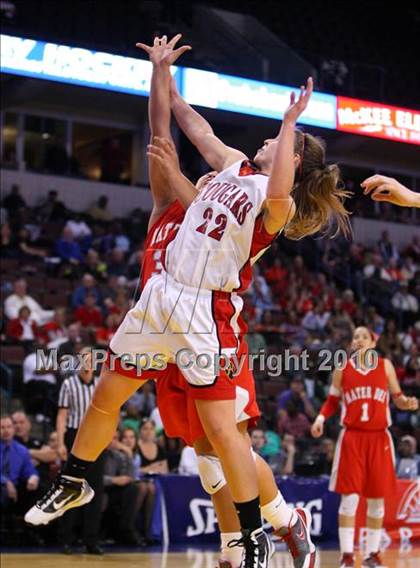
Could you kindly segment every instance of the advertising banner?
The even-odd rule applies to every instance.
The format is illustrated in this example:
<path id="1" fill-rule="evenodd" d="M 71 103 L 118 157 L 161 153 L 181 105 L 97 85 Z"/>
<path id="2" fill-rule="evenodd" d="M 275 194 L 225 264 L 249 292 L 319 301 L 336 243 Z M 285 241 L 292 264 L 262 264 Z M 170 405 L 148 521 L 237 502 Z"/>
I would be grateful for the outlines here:
<path id="1" fill-rule="evenodd" d="M 420 112 L 412 110 L 366 101 L 342 97 L 337 97 L 337 130 L 357 134 L 420 145 Z"/>

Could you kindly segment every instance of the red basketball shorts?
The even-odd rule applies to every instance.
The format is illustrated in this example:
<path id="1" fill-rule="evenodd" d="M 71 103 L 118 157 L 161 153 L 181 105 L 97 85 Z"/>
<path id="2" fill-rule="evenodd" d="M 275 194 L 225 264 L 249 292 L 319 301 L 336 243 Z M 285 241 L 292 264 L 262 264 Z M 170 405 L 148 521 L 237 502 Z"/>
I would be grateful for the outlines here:
<path id="1" fill-rule="evenodd" d="M 340 434 L 337 443 L 330 483 L 330 490 L 343 494 L 350 494 L 355 493 L 366 498 L 382 498 L 396 490 L 396 483 L 394 449 L 392 438 L 388 430 L 378 431 L 347 430 L 343 429 Z"/>

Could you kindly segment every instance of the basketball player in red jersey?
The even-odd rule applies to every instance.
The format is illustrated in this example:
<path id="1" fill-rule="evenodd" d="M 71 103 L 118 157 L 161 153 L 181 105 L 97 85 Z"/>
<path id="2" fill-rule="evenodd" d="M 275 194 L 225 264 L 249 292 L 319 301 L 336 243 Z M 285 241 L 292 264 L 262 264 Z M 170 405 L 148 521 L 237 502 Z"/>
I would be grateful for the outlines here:
<path id="1" fill-rule="evenodd" d="M 265 142 L 252 163 L 240 152 L 229 148 L 214 136 L 195 128 L 189 109 L 180 109 L 179 117 L 197 145 L 208 162 L 220 172 L 217 180 L 190 205 L 176 237 L 170 244 L 171 262 L 165 264 L 165 274 L 155 276 L 148 281 L 137 304 L 128 313 L 111 341 L 111 348 L 119 357 L 128 354 L 133 362 L 141 354 L 150 356 L 165 350 L 166 357 L 173 361 L 178 359 L 178 353 L 187 348 L 195 355 L 202 353 L 209 357 L 210 365 L 204 368 L 197 365 L 183 370 L 204 428 L 219 456 L 237 508 L 243 533 L 244 555 L 243 566 L 267 568 L 271 546 L 261 526 L 258 482 L 255 466 L 246 443 L 237 432 L 235 414 L 235 383 L 226 371 L 216 369 L 217 356 L 232 357 L 239 346 L 237 321 L 243 302 L 235 294 L 249 285 L 252 273 L 250 266 L 286 225 L 286 237 L 299 238 L 326 228 L 334 218 L 343 229 L 348 228 L 348 216 L 342 202 L 346 195 L 338 186 L 339 168 L 325 164 L 325 150 L 319 140 L 295 130 L 296 122 L 308 104 L 314 86 L 310 78 L 297 99 L 293 92 L 278 137 Z M 132 381 L 115 372 L 105 370 L 79 431 L 65 469 L 49 491 L 26 516 L 27 521 L 37 524 L 46 523 L 70 509 L 90 500 L 92 492 L 86 481 L 86 472 L 113 435 L 120 408 L 133 391 Z M 165 175 L 170 187 L 173 181 L 178 192 L 187 181 L 176 164 L 170 163 Z M 148 155 L 159 163 L 166 148 L 149 147 Z"/>
<path id="2" fill-rule="evenodd" d="M 175 364 L 169 364 L 165 371 L 155 373 L 158 405 L 166 434 L 172 437 L 182 438 L 187 445 L 194 446 L 198 455 L 199 472 L 203 487 L 211 496 L 214 504 L 221 534 L 221 568 L 235 568 L 241 564 L 242 549 L 231 545 L 241 538 L 239 520 L 219 461 L 206 437 L 193 401 L 189 396 L 184 377 Z M 277 487 L 272 471 L 263 459 L 254 454 L 259 481 L 262 516 L 274 527 L 275 533 L 288 544 L 296 568 L 314 565 L 316 552 L 305 525 L 310 526 L 310 512 L 303 509 L 292 510 L 288 507 Z M 189 194 L 187 186 L 179 197 L 181 202 L 176 199 L 164 209 L 161 204 L 159 214 L 153 216 L 153 226 L 149 224 L 141 275 L 142 289 L 150 277 L 162 271 L 167 246 L 175 236 L 185 214 L 185 210 L 197 195 L 215 176 L 218 172 L 210 172 L 198 180 L 195 188 L 191 185 Z M 238 359 L 243 361 L 237 380 L 237 401 L 236 405 L 238 428 L 245 436 L 248 428 L 255 426 L 260 414 L 256 399 L 254 379 L 248 365 L 246 341 L 242 340 Z M 157 83 L 149 95 L 151 134 L 165 130 L 162 120 L 167 114 L 167 109 L 159 108 L 159 90 Z M 154 203 L 159 200 L 159 196 L 167 194 L 167 184 L 160 178 L 151 176 L 151 187 Z M 149 56 L 164 49 L 156 45 L 150 49 L 145 46 Z M 137 379 L 136 371 L 125 371 L 120 368 L 119 372 Z M 245 331 L 245 323 L 241 320 L 238 325 Z M 173 144 L 171 148 L 176 160 L 176 152 Z M 154 171 L 154 164 L 150 164 L 150 173 Z M 163 80 L 158 74 L 156 83 Z M 169 133 L 169 122 L 166 128 Z"/>
<path id="3" fill-rule="evenodd" d="M 379 549 L 384 513 L 384 497 L 395 489 L 396 478 L 395 473 L 393 442 L 388 428 L 391 424 L 389 404 L 390 395 L 398 409 L 414 411 L 418 408 L 417 398 L 403 396 L 391 361 L 375 356 L 376 339 L 373 333 L 365 327 L 358 327 L 354 332 L 352 346 L 353 355 L 342 370 L 334 369 L 329 395 L 312 427 L 312 435 L 317 438 L 323 434 L 325 420 L 336 412 L 341 401 L 341 423 L 343 427 L 337 443 L 329 489 L 342 494 L 339 512 L 339 532 L 340 548 L 342 555 L 340 568 L 354 567 L 354 535 L 355 517 L 360 496 L 367 498 L 367 555 L 361 566 L 372 568 L 382 566 L 379 554 Z"/>

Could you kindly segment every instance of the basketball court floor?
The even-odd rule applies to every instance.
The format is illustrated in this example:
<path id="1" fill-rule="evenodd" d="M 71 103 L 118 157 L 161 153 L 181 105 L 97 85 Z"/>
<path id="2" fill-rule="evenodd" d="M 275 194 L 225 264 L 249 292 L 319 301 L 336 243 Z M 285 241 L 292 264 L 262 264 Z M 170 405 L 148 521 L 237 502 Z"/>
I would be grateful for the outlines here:
<path id="1" fill-rule="evenodd" d="M 2 554 L 1 563 L 1 568 L 72 568 L 76 565 L 81 568 L 217 568 L 217 554 L 213 551 L 189 550 L 185 552 L 150 553 L 146 552 L 142 553 L 107 554 L 102 557 L 94 557 L 80 554 L 66 557 L 61 554 Z M 396 550 L 389 550 L 383 556 L 384 566 L 391 568 L 420 568 L 420 548 L 405 552 L 400 552 Z M 320 568 L 338 568 L 339 555 L 337 551 L 320 551 Z M 271 563 L 272 568 L 293 568 L 289 555 L 284 552 L 277 552 Z M 356 568 L 361 567 L 361 561 L 358 557 Z"/>

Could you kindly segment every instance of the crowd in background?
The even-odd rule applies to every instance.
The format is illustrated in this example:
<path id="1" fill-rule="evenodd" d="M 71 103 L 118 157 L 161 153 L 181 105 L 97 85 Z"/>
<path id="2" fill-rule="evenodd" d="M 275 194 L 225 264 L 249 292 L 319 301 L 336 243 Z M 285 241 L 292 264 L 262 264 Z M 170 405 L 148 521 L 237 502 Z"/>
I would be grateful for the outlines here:
<path id="1" fill-rule="evenodd" d="M 11 537 L 26 529 L 20 521 L 25 508 L 39 496 L 58 472 L 69 448 L 63 448 L 55 430 L 59 394 L 64 381 L 74 372 L 63 368 L 57 373 L 37 365 L 36 349 L 41 347 L 47 355 L 56 353 L 59 361 L 78 353 L 86 346 L 105 348 L 139 291 L 138 282 L 148 215 L 138 209 L 127 219 L 114 220 L 104 196 L 83 214 L 69 211 L 53 189 L 36 208 L 28 208 L 16 185 L 1 203 L 2 316 L 1 321 L 1 388 L 2 400 L 1 443 L 11 448 L 6 465 L 2 465 L 1 501 L 13 514 L 17 524 L 1 528 Z M 288 353 L 295 362 L 304 353 L 309 354 L 307 369 L 292 364 L 286 369 L 255 369 L 256 388 L 262 414 L 259 427 L 250 434 L 253 446 L 278 475 L 317 475 L 330 473 L 338 430 L 338 418 L 329 422 L 322 441 L 310 439 L 310 425 L 327 394 L 331 364 L 321 354 L 347 348 L 355 326 L 368 325 L 378 336 L 377 350 L 394 362 L 404 393 L 420 397 L 420 324 L 418 314 L 420 295 L 420 236 L 398 248 L 385 230 L 376 246 L 369 247 L 357 241 L 319 239 L 291 242 L 280 236 L 254 269 L 253 284 L 244 296 L 244 315 L 249 327 L 247 337 L 250 353 L 271 355 Z M 160 420 L 153 383 L 149 383 L 127 402 L 122 412 L 120 427 L 105 455 L 101 537 L 144 547 L 154 541 L 150 530 L 155 494 L 154 476 L 173 472 L 197 474 L 197 467 L 193 453 L 178 440 L 167 439 Z M 414 479 L 420 471 L 418 416 L 392 408 L 392 432 L 396 443 L 398 476 Z M 37 531 L 29 530 L 27 543 L 46 537 Z"/>

